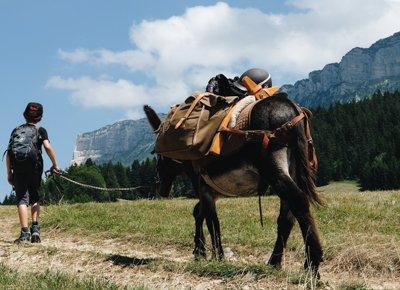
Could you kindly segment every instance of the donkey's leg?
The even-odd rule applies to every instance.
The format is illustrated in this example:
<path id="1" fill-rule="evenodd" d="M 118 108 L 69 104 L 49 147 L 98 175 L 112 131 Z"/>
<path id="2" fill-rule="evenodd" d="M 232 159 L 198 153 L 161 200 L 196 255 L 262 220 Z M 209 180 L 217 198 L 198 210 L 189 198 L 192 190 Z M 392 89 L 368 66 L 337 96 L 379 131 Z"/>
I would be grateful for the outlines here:
<path id="1" fill-rule="evenodd" d="M 318 233 L 314 219 L 310 211 L 310 203 L 306 195 L 296 184 L 289 174 L 288 165 L 287 151 L 286 147 L 271 153 L 271 158 L 269 164 L 270 174 L 270 181 L 272 186 L 278 194 L 285 202 L 299 223 L 305 244 L 307 258 L 305 264 L 305 268 L 311 268 L 317 275 L 320 262 L 321 262 L 323 253 Z"/>
<path id="2" fill-rule="evenodd" d="M 215 200 L 216 200 L 215 196 L 208 190 L 206 186 L 202 186 L 200 197 L 200 206 L 206 220 L 207 227 L 211 237 L 212 245 L 212 257 L 215 258 L 222 259 L 224 255 L 223 250 L 221 243 L 220 230 L 220 225 L 216 210 Z"/>
<path id="3" fill-rule="evenodd" d="M 294 224 L 295 220 L 294 216 L 293 216 L 284 200 L 280 199 L 280 211 L 279 216 L 277 220 L 277 238 L 275 244 L 274 249 L 270 258 L 267 264 L 277 267 L 281 267 L 281 264 L 284 251 L 286 247 L 287 241 Z"/>
<path id="4" fill-rule="evenodd" d="M 193 251 L 196 260 L 200 259 L 201 258 L 206 258 L 205 239 L 203 229 L 204 216 L 202 211 L 200 207 L 200 202 L 198 202 L 195 206 L 194 208 L 193 215 L 195 219 L 195 235 L 194 237 L 195 247 Z"/>
<path id="5" fill-rule="evenodd" d="M 310 204 L 303 191 L 301 191 L 290 177 L 291 176 L 280 175 L 274 187 L 278 193 L 287 203 L 291 211 L 296 218 L 300 226 L 305 244 L 307 258 L 305 264 L 305 268 L 310 268 L 317 273 L 318 271 L 319 265 L 322 260 L 322 249 L 314 219 L 310 211 Z"/>

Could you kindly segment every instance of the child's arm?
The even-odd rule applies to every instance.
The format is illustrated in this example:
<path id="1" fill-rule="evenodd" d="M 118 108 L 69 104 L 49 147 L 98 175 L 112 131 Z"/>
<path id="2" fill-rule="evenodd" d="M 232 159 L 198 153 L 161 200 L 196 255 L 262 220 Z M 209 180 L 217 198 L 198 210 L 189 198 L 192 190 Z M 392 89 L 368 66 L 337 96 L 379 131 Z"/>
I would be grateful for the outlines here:
<path id="1" fill-rule="evenodd" d="M 60 170 L 57 164 L 56 157 L 55 153 L 49 141 L 50 140 L 44 140 L 43 143 L 44 149 L 45 147 L 46 152 L 50 159 L 52 163 L 52 169 L 56 171 L 60 171 Z"/>
<path id="2" fill-rule="evenodd" d="M 7 175 L 7 179 L 10 185 L 13 185 L 13 174 L 12 169 L 10 156 L 9 155 L 7 151 L 6 158 Z"/>

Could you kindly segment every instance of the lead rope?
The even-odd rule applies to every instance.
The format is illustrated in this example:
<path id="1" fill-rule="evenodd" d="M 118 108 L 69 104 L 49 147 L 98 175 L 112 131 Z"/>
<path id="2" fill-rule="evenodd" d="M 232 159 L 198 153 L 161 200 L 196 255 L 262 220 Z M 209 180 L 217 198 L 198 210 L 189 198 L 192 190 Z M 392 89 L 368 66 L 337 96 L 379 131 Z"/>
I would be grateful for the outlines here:
<path id="1" fill-rule="evenodd" d="M 127 187 L 110 188 L 104 187 L 100 187 L 82 183 L 74 180 L 65 176 L 65 172 L 46 171 L 46 176 L 51 177 L 55 175 L 73 184 L 86 188 L 105 191 L 131 191 L 136 190 L 142 188 L 147 188 L 148 186 Z"/>

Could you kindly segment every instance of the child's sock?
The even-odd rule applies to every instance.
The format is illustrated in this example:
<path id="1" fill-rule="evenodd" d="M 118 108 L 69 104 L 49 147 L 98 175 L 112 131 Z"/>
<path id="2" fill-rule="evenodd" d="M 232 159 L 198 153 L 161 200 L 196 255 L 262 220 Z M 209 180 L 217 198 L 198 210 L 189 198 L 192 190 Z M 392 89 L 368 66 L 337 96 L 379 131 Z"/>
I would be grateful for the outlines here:
<path id="1" fill-rule="evenodd" d="M 38 221 L 34 221 L 33 220 L 32 225 L 38 225 Z"/>
<path id="2" fill-rule="evenodd" d="M 27 227 L 23 227 L 21 228 L 22 232 L 29 232 L 29 228 Z"/>

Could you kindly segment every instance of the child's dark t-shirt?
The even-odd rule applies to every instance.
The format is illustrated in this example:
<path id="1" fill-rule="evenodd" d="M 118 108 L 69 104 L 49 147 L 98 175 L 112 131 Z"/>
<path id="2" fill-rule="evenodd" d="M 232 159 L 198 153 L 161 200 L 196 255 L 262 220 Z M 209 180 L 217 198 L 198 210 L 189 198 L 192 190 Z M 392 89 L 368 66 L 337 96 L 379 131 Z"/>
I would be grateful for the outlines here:
<path id="1" fill-rule="evenodd" d="M 38 148 L 41 153 L 42 151 L 42 147 L 44 140 L 49 140 L 47 130 L 45 128 L 41 127 L 39 127 L 38 132 L 39 136 L 38 141 Z"/>
<path id="2" fill-rule="evenodd" d="M 43 143 L 45 140 L 49 140 L 48 138 L 48 134 L 45 128 L 41 127 L 39 127 L 38 132 L 39 135 L 37 147 L 40 153 L 41 153 L 42 153 L 42 147 Z M 40 155 L 39 159 L 41 164 L 42 170 L 40 171 L 43 171 L 43 159 L 41 154 Z"/>

